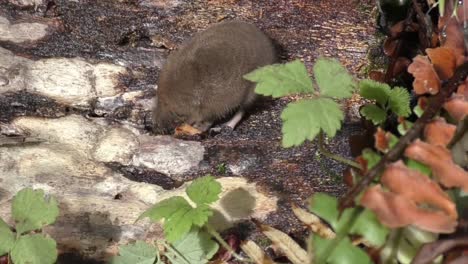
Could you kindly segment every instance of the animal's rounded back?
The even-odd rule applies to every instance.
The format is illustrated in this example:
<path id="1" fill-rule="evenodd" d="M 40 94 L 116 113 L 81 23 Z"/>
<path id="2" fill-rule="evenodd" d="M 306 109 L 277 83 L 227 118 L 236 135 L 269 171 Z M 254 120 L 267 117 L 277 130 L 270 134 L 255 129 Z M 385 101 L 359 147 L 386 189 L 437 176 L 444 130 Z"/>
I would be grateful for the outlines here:
<path id="1" fill-rule="evenodd" d="M 227 115 L 240 108 L 246 108 L 252 103 L 255 97 L 253 84 L 241 76 L 262 66 L 274 63 L 277 59 L 274 47 L 270 39 L 254 25 L 238 21 L 231 21 L 215 25 L 197 34 L 169 56 L 164 66 L 159 79 L 153 119 L 156 130 L 165 130 L 174 123 L 174 118 L 191 123 L 202 122 L 212 122 Z"/>

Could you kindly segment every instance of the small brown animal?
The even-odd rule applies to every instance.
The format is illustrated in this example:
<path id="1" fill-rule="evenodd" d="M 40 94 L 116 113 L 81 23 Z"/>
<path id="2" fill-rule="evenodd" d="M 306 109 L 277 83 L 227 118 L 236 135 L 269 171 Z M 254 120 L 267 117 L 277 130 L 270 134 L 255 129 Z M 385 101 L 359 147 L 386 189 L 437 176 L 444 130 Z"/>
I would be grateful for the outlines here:
<path id="1" fill-rule="evenodd" d="M 189 124 L 203 132 L 208 130 L 214 122 L 236 112 L 230 121 L 225 124 L 232 130 L 241 119 L 245 110 L 252 104 L 255 98 L 254 83 L 244 80 L 242 76 L 262 66 L 271 64 L 277 61 L 276 51 L 270 39 L 252 24 L 238 21 L 231 21 L 215 25 L 196 35 L 179 49 L 170 55 L 160 74 L 153 112 L 153 132 L 162 133 L 169 131 L 182 122 Z"/>

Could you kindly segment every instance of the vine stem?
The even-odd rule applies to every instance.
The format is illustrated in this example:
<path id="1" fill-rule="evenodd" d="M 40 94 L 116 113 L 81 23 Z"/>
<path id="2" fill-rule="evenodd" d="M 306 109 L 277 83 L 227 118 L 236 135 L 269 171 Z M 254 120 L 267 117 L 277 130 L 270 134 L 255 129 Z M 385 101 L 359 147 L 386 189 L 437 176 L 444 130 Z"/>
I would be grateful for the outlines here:
<path id="1" fill-rule="evenodd" d="M 218 243 L 219 243 L 235 258 L 239 261 L 246 263 L 252 263 L 254 262 L 250 259 L 247 259 L 243 257 L 236 253 L 234 249 L 227 243 L 224 240 L 221 236 L 211 225 L 207 223 L 204 227 L 207 232 L 214 238 L 216 239 Z"/>
<path id="2" fill-rule="evenodd" d="M 420 134 L 427 123 L 430 122 L 442 107 L 448 97 L 453 94 L 461 83 L 464 82 L 468 75 L 468 62 L 466 62 L 459 67 L 458 67 L 454 75 L 440 88 L 439 93 L 431 98 L 428 106 L 421 117 L 415 122 L 413 126 L 405 135 L 401 137 L 397 144 L 389 151 L 385 154 L 379 162 L 361 178 L 361 180 L 340 200 L 340 209 L 342 209 L 353 206 L 355 197 L 360 193 L 376 178 L 389 162 L 393 162 L 400 158 L 407 146 L 415 139 L 420 136 Z"/>
<path id="3" fill-rule="evenodd" d="M 316 263 L 326 263 L 329 257 L 334 251 L 337 247 L 340 242 L 345 238 L 348 237 L 350 231 L 354 225 L 359 216 L 363 211 L 365 209 L 361 208 L 356 208 L 358 209 L 353 210 L 352 214 L 349 219 L 349 220 L 344 226 L 341 230 L 337 230 L 336 236 L 335 239 L 331 240 L 331 241 L 322 252 L 324 252 L 324 253 L 319 260 L 316 260 Z"/>
<path id="4" fill-rule="evenodd" d="M 180 262 L 181 259 L 184 263 L 189 264 L 191 263 L 186 259 L 186 258 L 170 245 L 164 241 L 162 243 L 166 249 L 172 253 L 177 257 Z M 175 263 L 176 261 L 171 256 L 166 254 L 165 256 L 172 262 Z"/>
<path id="5" fill-rule="evenodd" d="M 335 160 L 355 168 L 360 170 L 362 169 L 360 165 L 356 162 L 352 160 L 347 159 L 339 155 L 333 153 L 324 147 L 324 136 L 322 131 L 321 131 L 318 136 L 319 150 L 323 155 L 327 157 Z"/>

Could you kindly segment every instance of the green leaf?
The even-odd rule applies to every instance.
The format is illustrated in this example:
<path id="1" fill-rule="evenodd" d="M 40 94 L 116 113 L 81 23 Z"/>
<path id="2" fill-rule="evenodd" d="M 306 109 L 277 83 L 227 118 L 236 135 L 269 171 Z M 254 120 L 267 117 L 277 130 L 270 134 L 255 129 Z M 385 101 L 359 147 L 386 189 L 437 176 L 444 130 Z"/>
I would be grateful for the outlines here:
<path id="1" fill-rule="evenodd" d="M 158 249 L 155 247 L 142 241 L 136 241 L 136 243 L 129 245 L 124 245 L 119 247 L 119 256 L 114 257 L 111 263 L 114 264 L 153 264 L 156 260 L 158 253 Z"/>
<path id="2" fill-rule="evenodd" d="M 359 248 L 353 245 L 350 240 L 346 237 L 339 242 L 335 239 L 331 240 L 323 239 L 317 235 L 313 235 L 313 247 L 315 256 L 314 259 L 314 263 L 347 264 L 371 264 L 372 262 L 368 255 L 363 251 Z M 338 244 L 334 246 L 334 244 L 338 242 Z M 328 257 L 324 259 L 326 254 Z"/>
<path id="3" fill-rule="evenodd" d="M 281 97 L 287 95 L 298 93 L 312 93 L 313 89 L 312 82 L 305 66 L 300 60 L 296 60 L 285 64 L 278 64 L 265 66 L 243 76 L 247 80 L 257 83 L 255 90 L 255 92 L 266 96 Z"/>
<path id="4" fill-rule="evenodd" d="M 360 94 L 364 98 L 372 100 L 376 100 L 378 104 L 382 107 L 385 107 L 389 98 L 391 89 L 390 86 L 384 83 L 377 82 L 369 79 L 364 79 L 366 80 L 362 80 L 359 84 Z"/>
<path id="5" fill-rule="evenodd" d="M 386 112 L 383 109 L 376 105 L 372 104 L 368 104 L 364 106 L 363 106 L 360 111 L 361 115 L 367 119 L 372 121 L 373 124 L 376 125 L 382 124 L 386 120 L 387 116 Z"/>
<path id="6" fill-rule="evenodd" d="M 192 208 L 188 202 L 183 197 L 175 196 L 164 200 L 156 204 L 150 208 L 140 215 L 138 219 L 142 219 L 142 218 L 146 217 L 150 218 L 154 223 L 164 218 L 166 218 L 172 215 L 178 211 L 183 209 L 183 211 L 188 210 Z"/>
<path id="7" fill-rule="evenodd" d="M 4 255 L 9 252 L 12 248 L 15 242 L 15 236 L 14 232 L 12 232 L 9 226 L 0 218 L 0 256 Z"/>
<path id="8" fill-rule="evenodd" d="M 407 132 L 408 131 L 412 128 L 413 124 L 412 122 L 405 120 L 404 123 L 400 123 L 397 127 L 397 129 L 400 134 L 401 135 L 405 135 Z"/>
<path id="9" fill-rule="evenodd" d="M 57 254 L 56 243 L 53 239 L 46 237 L 41 234 L 32 234 L 30 235 L 24 235 L 19 237 L 13 248 L 11 252 L 11 258 L 15 264 L 52 264 L 56 262 L 57 258 Z"/>
<path id="10" fill-rule="evenodd" d="M 409 116 L 411 112 L 410 107 L 410 95 L 408 91 L 404 88 L 398 87 L 396 87 L 391 90 L 388 103 L 391 110 L 399 116 L 407 117 Z"/>
<path id="11" fill-rule="evenodd" d="M 358 208 L 349 208 L 343 211 L 341 217 L 339 217 L 338 204 L 337 198 L 321 193 L 316 193 L 311 197 L 309 210 L 329 223 L 332 228 L 338 233 L 342 232 L 343 229 L 349 228 L 349 233 L 362 235 L 367 241 L 373 245 L 378 247 L 384 244 L 387 235 L 388 235 L 389 230 L 382 225 L 380 223 L 374 214 L 369 210 L 362 210 Z M 356 216 L 354 215 L 357 214 L 355 222 L 351 222 L 352 218 Z"/>
<path id="12" fill-rule="evenodd" d="M 324 193 L 316 193 L 309 199 L 309 210 L 320 217 L 326 221 L 334 228 L 337 226 L 339 213 L 338 208 L 338 202 L 336 198 Z"/>
<path id="13" fill-rule="evenodd" d="M 384 244 L 389 233 L 389 229 L 382 225 L 379 221 L 375 214 L 371 210 L 365 209 L 360 213 L 356 221 L 349 231 L 350 233 L 355 234 L 361 235 L 372 245 L 376 247 L 380 247 Z M 353 213 L 352 211 L 358 209 L 346 209 L 343 213 L 342 219 L 340 219 L 340 222 L 346 224 L 345 219 L 348 217 L 345 215 L 349 215 Z"/>
<path id="14" fill-rule="evenodd" d="M 320 89 L 321 96 L 327 96 L 337 98 L 347 98 L 351 97 L 355 84 L 355 83 L 351 75 L 347 72 L 346 68 L 341 65 L 340 62 L 334 59 L 319 58 L 313 67 L 315 79 Z"/>
<path id="15" fill-rule="evenodd" d="M 362 154 L 363 158 L 367 161 L 367 165 L 369 171 L 371 169 L 380 161 L 381 157 L 379 154 L 370 149 L 367 148 L 363 150 Z"/>
<path id="16" fill-rule="evenodd" d="M 408 160 L 406 163 L 407 167 L 411 169 L 416 170 L 420 172 L 425 175 L 430 176 L 432 171 L 431 170 L 429 167 L 424 164 L 412 159 L 408 159 Z"/>
<path id="17" fill-rule="evenodd" d="M 212 209 L 205 205 L 201 205 L 194 209 L 183 197 L 175 196 L 156 204 L 141 215 L 140 215 L 139 219 L 146 217 L 148 217 L 155 222 L 164 218 L 165 220 L 163 226 L 166 238 L 169 242 L 173 242 L 181 238 L 190 231 L 193 225 L 202 226 L 207 222 L 209 217 L 213 214 Z"/>
<path id="18" fill-rule="evenodd" d="M 286 147 L 296 146 L 301 144 L 306 140 L 313 140 L 322 129 L 328 136 L 333 137 L 341 126 L 341 122 L 344 118 L 344 115 L 340 108 L 339 104 L 328 98 L 316 98 L 318 99 L 303 100 L 289 104 L 283 111 L 281 115 L 283 122 L 282 132 L 283 136 L 283 146 Z"/>
<path id="19" fill-rule="evenodd" d="M 172 254 L 171 258 L 171 262 L 175 264 L 179 264 L 186 263 L 186 260 L 192 264 L 203 264 L 207 263 L 214 255 L 219 249 L 219 245 L 212 240 L 211 239 L 210 235 L 194 227 L 188 234 L 181 239 L 173 243 L 173 247 L 177 250 L 178 253 L 183 256 L 185 260 L 180 260 L 176 255 Z"/>
<path id="20" fill-rule="evenodd" d="M 213 176 L 208 175 L 195 180 L 187 187 L 186 192 L 190 199 L 198 205 L 207 204 L 213 203 L 219 199 L 219 195 L 221 192 L 221 184 L 215 180 Z"/>
<path id="21" fill-rule="evenodd" d="M 390 134 L 389 144 L 388 148 L 391 149 L 398 143 L 399 139 L 398 137 L 391 133 Z"/>
<path id="22" fill-rule="evenodd" d="M 413 108 L 413 111 L 416 115 L 419 119 L 421 117 L 424 112 L 424 110 L 418 105 L 417 105 Z"/>
<path id="23" fill-rule="evenodd" d="M 326 261 L 330 263 L 365 263 L 361 253 L 353 246 L 349 242 L 348 235 L 354 234 L 363 236 L 369 243 L 376 247 L 380 247 L 385 243 L 389 230 L 380 223 L 375 215 L 370 210 L 359 208 L 351 208 L 345 209 L 339 218 L 338 203 L 337 198 L 324 194 L 318 193 L 313 195 L 310 201 L 310 210 L 315 214 L 327 221 L 337 234 L 337 238 L 330 240 L 325 240 L 314 236 L 315 253 L 318 259 L 317 263 L 326 263 Z"/>
<path id="24" fill-rule="evenodd" d="M 35 190 L 27 188 L 18 192 L 13 199 L 12 210 L 13 216 L 16 222 L 16 229 L 19 234 L 22 234 L 26 232 L 39 229 L 46 225 L 54 223 L 59 213 L 57 202 L 53 197 L 46 198 L 43 190 Z"/>

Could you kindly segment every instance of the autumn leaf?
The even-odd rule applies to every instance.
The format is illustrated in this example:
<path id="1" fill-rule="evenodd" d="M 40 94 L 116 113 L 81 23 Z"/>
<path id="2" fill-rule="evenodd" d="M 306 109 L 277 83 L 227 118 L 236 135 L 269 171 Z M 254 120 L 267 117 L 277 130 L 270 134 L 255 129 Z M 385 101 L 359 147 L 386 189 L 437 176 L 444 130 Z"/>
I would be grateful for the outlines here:
<path id="1" fill-rule="evenodd" d="M 406 148 L 405 152 L 405 156 L 420 162 L 430 167 L 434 175 L 441 184 L 447 187 L 461 187 L 466 192 L 468 192 L 468 173 L 453 161 L 450 151 L 446 148 L 439 145 L 432 145 L 417 139 Z"/>
<path id="2" fill-rule="evenodd" d="M 452 117 L 458 121 L 460 121 L 464 119 L 468 114 L 468 102 L 465 98 L 464 96 L 458 95 L 454 95 L 443 106 L 449 113 Z"/>
<path id="3" fill-rule="evenodd" d="M 374 135 L 375 143 L 375 147 L 380 151 L 385 153 L 386 152 L 391 148 L 398 142 L 398 138 L 396 138 L 393 134 L 389 132 L 385 132 L 384 130 L 379 127 L 378 126 L 377 131 Z"/>
<path id="4" fill-rule="evenodd" d="M 446 193 L 442 190 L 438 184 L 418 171 L 410 169 L 400 160 L 388 166 L 383 173 L 381 180 L 382 184 L 391 191 L 386 192 L 379 185 L 369 188 L 365 193 L 361 201 L 362 205 L 374 211 L 377 215 L 380 221 L 386 225 L 393 228 L 406 226 L 411 224 L 427 231 L 439 233 L 449 233 L 453 232 L 456 225 L 458 216 L 455 205 Z"/>
<path id="5" fill-rule="evenodd" d="M 463 31 L 460 30 L 460 26 L 458 17 L 464 17 L 463 8 L 459 8 L 457 11 L 457 16 L 452 16 L 453 8 L 449 9 L 450 10 L 446 10 L 445 15 L 439 18 L 438 29 L 439 27 L 439 32 L 445 32 L 445 34 L 439 34 L 441 40 L 442 46 L 451 49 L 454 53 L 456 60 L 456 64 L 457 66 L 461 65 L 464 61 L 464 55 L 465 51 Z M 463 20 L 459 20 L 462 24 Z"/>
<path id="6" fill-rule="evenodd" d="M 383 224 L 391 228 L 397 228 L 406 226 L 411 224 L 428 231 L 438 233 L 452 233 L 455 229 L 457 222 L 442 212 L 432 212 L 418 207 L 414 201 L 406 199 L 404 196 L 389 192 L 383 190 L 381 185 L 375 185 L 366 190 L 361 200 L 361 204 L 374 212 Z"/>
<path id="7" fill-rule="evenodd" d="M 183 124 L 175 128 L 175 136 L 184 136 L 188 135 L 189 136 L 201 134 L 203 132 L 198 129 L 194 127 L 187 124 Z"/>
<path id="8" fill-rule="evenodd" d="M 438 75 L 441 80 L 447 80 L 452 77 L 455 71 L 456 65 L 456 60 L 454 52 L 452 49 L 445 47 L 439 47 L 434 49 L 426 49 L 426 52 L 433 65 L 434 68 Z"/>
<path id="9" fill-rule="evenodd" d="M 464 80 L 466 81 L 464 82 L 460 85 L 459 86 L 457 89 L 457 95 L 463 96 L 466 99 L 464 100 L 468 100 L 468 78 Z"/>
<path id="10" fill-rule="evenodd" d="M 427 57 L 419 55 L 413 59 L 413 61 L 408 68 L 408 72 L 412 74 L 415 79 L 413 82 L 413 86 L 415 93 L 419 95 L 427 93 L 432 94 L 432 95 L 437 94 L 440 88 L 440 80 L 435 70 Z"/>
<path id="11" fill-rule="evenodd" d="M 456 129 L 456 125 L 448 124 L 443 118 L 439 118 L 432 121 L 425 126 L 424 133 L 425 139 L 429 144 L 434 145 L 446 146 L 452 139 Z"/>
<path id="12" fill-rule="evenodd" d="M 410 169 L 404 165 L 404 164 L 401 160 L 387 166 L 381 178 L 381 183 L 395 193 L 403 196 L 407 199 L 414 201 L 419 205 L 426 205 L 430 204 L 431 211 L 435 210 L 437 207 L 450 217 L 455 220 L 457 219 L 457 213 L 455 205 L 445 192 L 440 187 L 437 183 L 432 180 L 418 171 Z"/>

